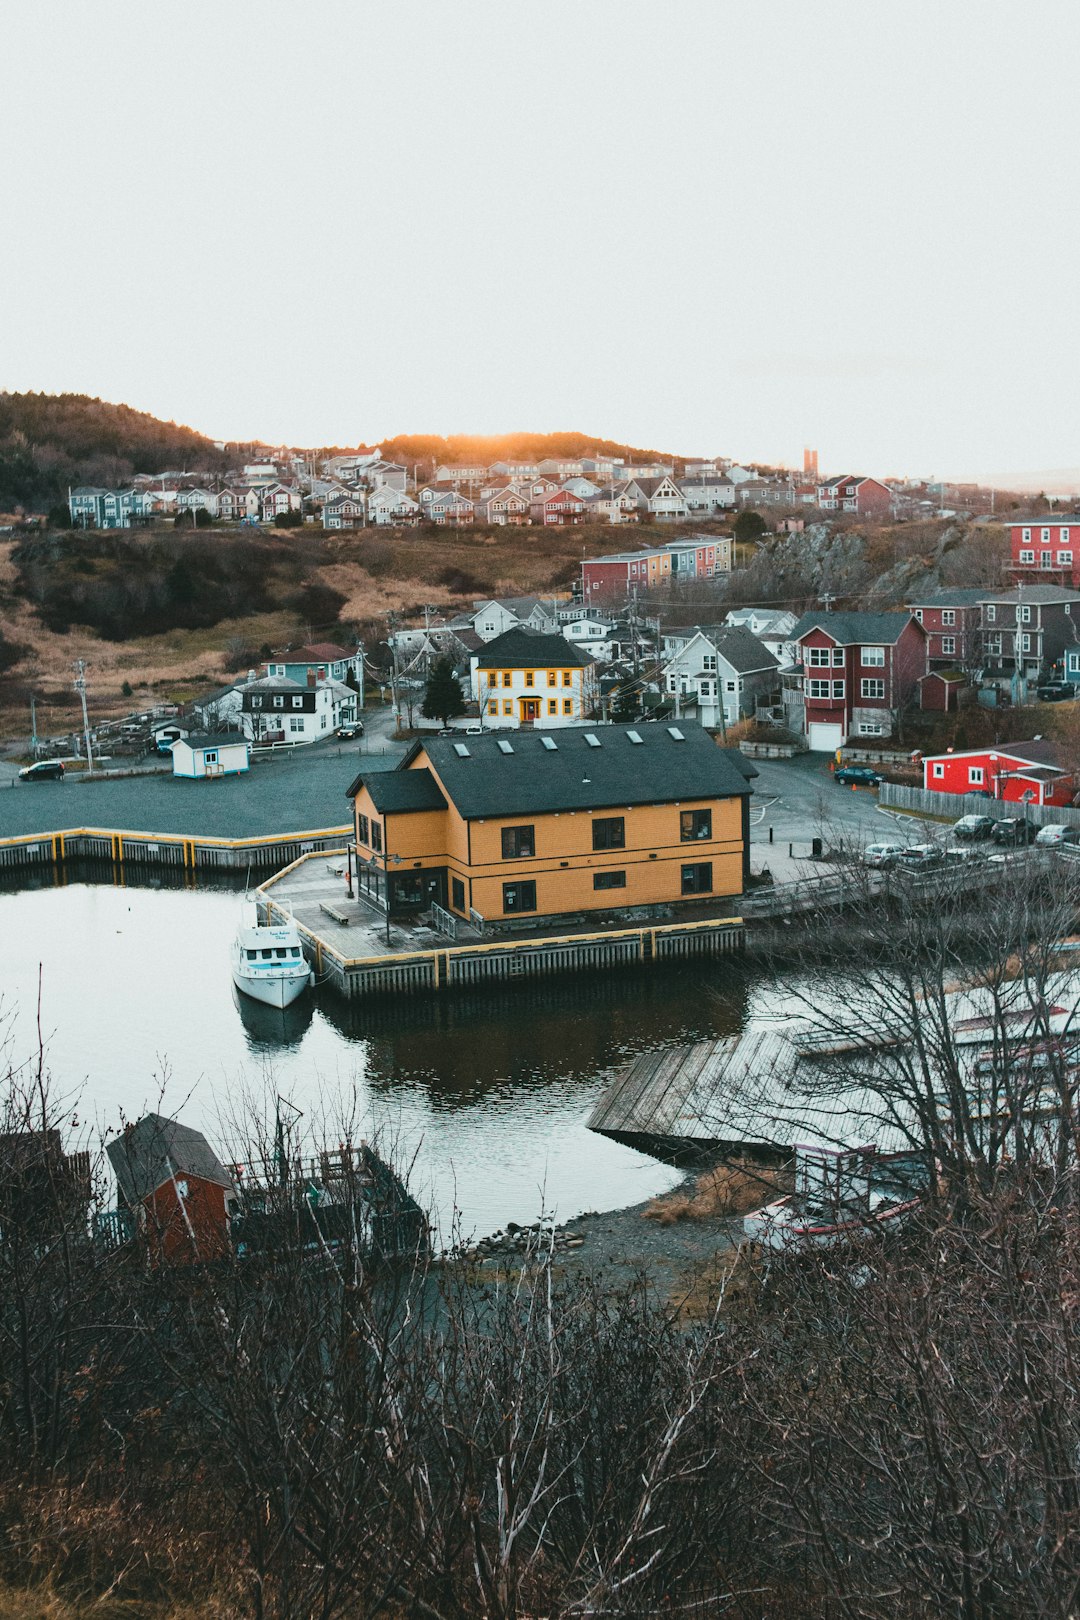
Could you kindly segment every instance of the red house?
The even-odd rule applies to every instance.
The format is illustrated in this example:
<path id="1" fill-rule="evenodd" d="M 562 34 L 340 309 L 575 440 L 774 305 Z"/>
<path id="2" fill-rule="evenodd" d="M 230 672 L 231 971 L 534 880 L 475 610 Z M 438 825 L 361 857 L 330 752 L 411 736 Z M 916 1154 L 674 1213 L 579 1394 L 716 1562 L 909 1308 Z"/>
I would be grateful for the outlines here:
<path id="1" fill-rule="evenodd" d="M 584 501 L 569 489 L 558 488 L 544 492 L 532 500 L 530 507 L 531 521 L 551 525 L 563 525 L 579 523 L 584 520 L 586 509 Z"/>
<path id="2" fill-rule="evenodd" d="M 886 485 L 875 479 L 861 475 L 845 475 L 825 481 L 817 487 L 817 504 L 822 511 L 835 511 L 862 516 L 889 517 L 893 504 L 893 495 Z"/>
<path id="3" fill-rule="evenodd" d="M 938 792 L 987 795 L 997 800 L 1021 803 L 1026 792 L 1034 794 L 1030 802 L 1040 805 L 1066 806 L 1072 803 L 1074 792 L 1073 774 L 1062 766 L 1060 748 L 1052 741 L 1041 739 L 927 757 L 923 762 L 925 789 Z"/>
<path id="4" fill-rule="evenodd" d="M 911 614 L 899 612 L 859 612 L 806 613 L 790 632 L 796 644 L 804 707 L 804 730 L 811 751 L 833 751 L 852 738 L 886 737 L 892 734 L 896 713 L 915 697 L 918 680 L 927 672 L 926 631 Z"/>
<path id="5" fill-rule="evenodd" d="M 1031 518 L 1010 525 L 1011 571 L 1017 579 L 1065 585 L 1080 589 L 1080 514 L 1062 514 L 1051 518 L 1045 517 Z"/>
<path id="6" fill-rule="evenodd" d="M 202 1134 L 165 1117 L 151 1113 L 129 1127 L 107 1147 L 122 1203 L 134 1218 L 137 1229 L 156 1263 L 192 1264 L 221 1259 L 229 1252 L 229 1221 L 235 1194 L 235 1183 Z"/>
<path id="7" fill-rule="evenodd" d="M 964 668 L 981 658 L 979 630 L 981 619 L 979 603 L 988 595 L 985 588 L 962 589 L 954 588 L 940 590 L 912 600 L 906 606 L 927 632 L 927 654 L 930 667 Z"/>

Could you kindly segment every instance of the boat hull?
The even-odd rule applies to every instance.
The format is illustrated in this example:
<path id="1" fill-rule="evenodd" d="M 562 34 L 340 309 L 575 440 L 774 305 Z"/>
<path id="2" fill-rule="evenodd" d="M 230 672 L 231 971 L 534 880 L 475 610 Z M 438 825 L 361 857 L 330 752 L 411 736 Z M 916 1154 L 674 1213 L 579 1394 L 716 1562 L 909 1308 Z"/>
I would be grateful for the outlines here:
<path id="1" fill-rule="evenodd" d="M 234 969 L 233 981 L 239 991 L 250 998 L 263 1004 L 280 1009 L 290 1006 L 308 988 L 311 976 L 306 964 L 302 971 L 295 974 L 256 978 L 247 976 Z"/>

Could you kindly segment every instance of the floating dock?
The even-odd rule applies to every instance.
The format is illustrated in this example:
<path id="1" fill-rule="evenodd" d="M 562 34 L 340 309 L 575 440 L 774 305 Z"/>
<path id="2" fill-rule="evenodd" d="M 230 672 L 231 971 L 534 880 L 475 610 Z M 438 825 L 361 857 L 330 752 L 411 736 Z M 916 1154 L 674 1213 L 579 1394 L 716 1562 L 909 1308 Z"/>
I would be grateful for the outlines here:
<path id="1" fill-rule="evenodd" d="M 745 933 L 741 917 L 688 917 L 680 921 L 642 920 L 629 927 L 620 919 L 592 919 L 585 924 L 556 931 L 469 930 L 476 938 L 455 942 L 422 924 L 391 922 L 364 901 L 348 898 L 343 875 L 347 853 L 344 846 L 323 856 L 306 853 L 255 890 L 261 922 L 292 918 L 319 977 L 348 998 L 386 993 L 430 993 L 503 981 L 649 965 L 693 956 L 730 954 L 743 949 Z"/>

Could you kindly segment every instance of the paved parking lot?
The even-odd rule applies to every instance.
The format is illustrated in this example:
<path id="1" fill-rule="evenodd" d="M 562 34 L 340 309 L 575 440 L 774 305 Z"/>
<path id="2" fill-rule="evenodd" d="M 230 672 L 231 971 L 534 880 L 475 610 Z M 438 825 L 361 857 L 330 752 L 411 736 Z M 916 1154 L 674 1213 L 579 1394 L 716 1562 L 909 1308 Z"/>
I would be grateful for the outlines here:
<path id="1" fill-rule="evenodd" d="M 392 768 L 405 748 L 378 739 L 362 744 L 332 744 L 256 762 L 246 775 L 216 780 L 193 781 L 158 775 L 86 780 L 71 772 L 63 782 L 20 783 L 0 789 L 0 838 L 83 827 L 232 838 L 345 826 L 350 816 L 346 790 L 359 771 Z"/>
<path id="2" fill-rule="evenodd" d="M 790 760 L 753 760 L 758 773 L 751 802 L 751 867 L 756 874 L 767 866 L 778 883 L 807 875 L 812 838 L 821 836 L 826 850 L 859 851 L 872 842 L 891 841 L 911 844 L 932 836 L 920 821 L 878 808 L 877 792 L 866 788 L 855 789 L 839 787 L 829 770 L 830 754 L 802 754 Z"/>

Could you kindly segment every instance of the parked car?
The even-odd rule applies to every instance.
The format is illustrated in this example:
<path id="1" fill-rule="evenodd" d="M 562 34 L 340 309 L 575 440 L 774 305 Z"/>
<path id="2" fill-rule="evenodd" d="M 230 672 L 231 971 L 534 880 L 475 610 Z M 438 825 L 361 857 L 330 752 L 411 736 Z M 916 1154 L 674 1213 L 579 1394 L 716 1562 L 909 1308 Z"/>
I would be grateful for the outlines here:
<path id="1" fill-rule="evenodd" d="M 997 821 L 992 832 L 993 843 L 1000 845 L 1025 846 L 1034 842 L 1038 829 L 1036 825 L 1020 817 L 1010 817 Z"/>
<path id="2" fill-rule="evenodd" d="M 364 735 L 364 727 L 362 721 L 357 721 L 341 725 L 337 729 L 336 735 L 340 740 L 353 740 Z"/>
<path id="3" fill-rule="evenodd" d="M 1039 846 L 1058 846 L 1064 844 L 1080 844 L 1080 828 L 1063 824 L 1050 823 L 1042 826 L 1036 834 L 1035 843 Z"/>
<path id="4" fill-rule="evenodd" d="M 968 814 L 958 820 L 952 828 L 953 837 L 963 840 L 978 840 L 989 839 L 992 835 L 996 824 L 994 818 L 979 814 Z"/>
<path id="5" fill-rule="evenodd" d="M 862 765 L 851 765 L 837 768 L 834 773 L 834 779 L 838 784 L 846 786 L 858 786 L 879 787 L 884 778 L 870 766 Z"/>
<path id="6" fill-rule="evenodd" d="M 1071 697 L 1074 692 L 1074 687 L 1065 682 L 1047 682 L 1037 686 L 1037 695 L 1040 701 L 1049 702 L 1065 700 Z"/>
<path id="7" fill-rule="evenodd" d="M 64 766 L 61 760 L 44 760 L 22 768 L 19 772 L 20 781 L 37 782 L 49 780 L 64 780 Z"/>
<path id="8" fill-rule="evenodd" d="M 943 853 L 936 844 L 921 844 L 904 848 L 897 857 L 897 865 L 912 870 L 924 870 L 943 863 Z"/>
<path id="9" fill-rule="evenodd" d="M 869 845 L 863 852 L 863 863 L 871 867 L 880 868 L 892 866 L 904 851 L 906 846 L 894 843 L 882 842 Z"/>

